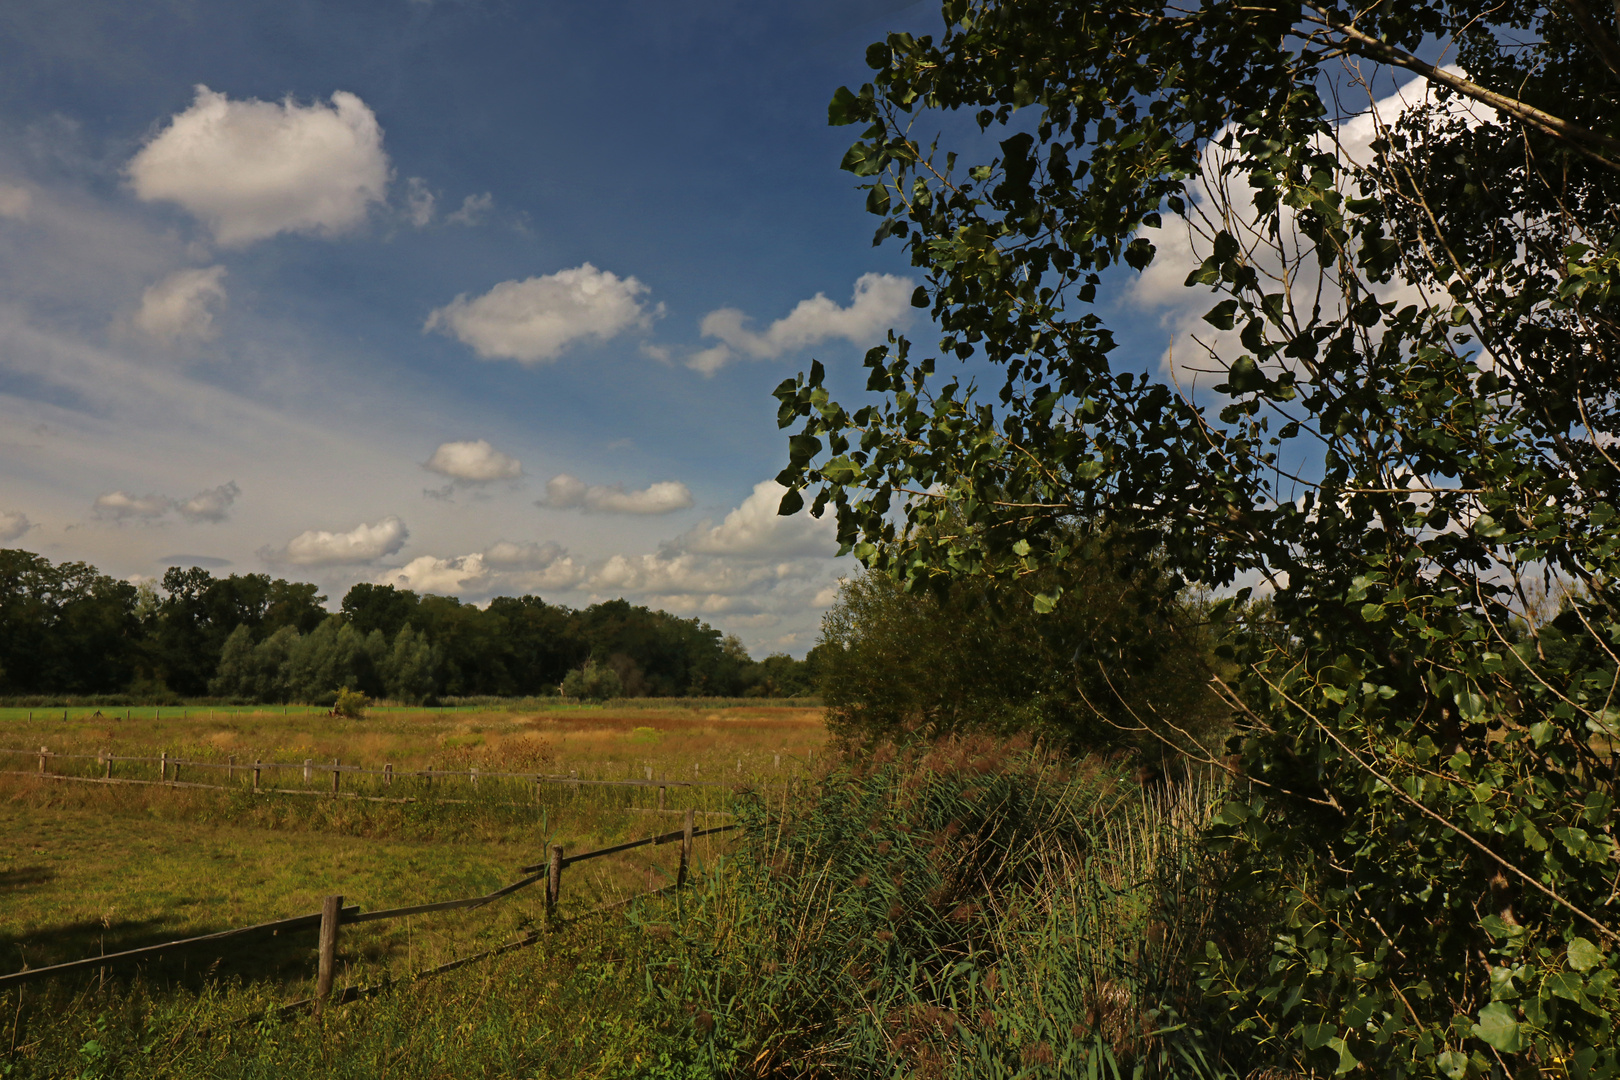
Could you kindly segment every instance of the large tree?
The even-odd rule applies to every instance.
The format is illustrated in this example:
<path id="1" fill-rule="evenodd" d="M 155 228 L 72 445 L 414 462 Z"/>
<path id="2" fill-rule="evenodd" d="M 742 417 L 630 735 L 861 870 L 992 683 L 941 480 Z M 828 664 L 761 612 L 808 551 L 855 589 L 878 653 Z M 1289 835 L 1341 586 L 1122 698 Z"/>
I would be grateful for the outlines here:
<path id="1" fill-rule="evenodd" d="M 1237 798 L 1222 815 L 1232 843 L 1280 913 L 1270 960 L 1240 973 L 1211 960 L 1209 983 L 1278 1055 L 1328 1069 L 1376 1068 L 1381 1075 L 1614 1074 L 1620 947 L 1611 737 L 1620 630 L 1616 299 L 1620 294 L 1620 28 L 1615 10 L 1575 0 L 1312 4 L 1222 0 L 1141 6 L 1071 0 L 945 0 L 939 38 L 893 35 L 868 50 L 873 83 L 834 96 L 831 121 L 867 125 L 844 162 L 866 185 L 868 207 L 926 276 L 914 299 L 942 330 L 937 351 L 897 337 L 865 358 L 874 403 L 837 403 L 820 365 L 776 391 L 791 438 L 784 513 L 811 494 L 860 558 L 915 585 L 942 574 L 1037 582 L 1089 533 L 1117 544 L 1121 565 L 1155 562 L 1183 580 L 1222 590 L 1263 584 L 1271 604 L 1234 639 L 1238 677 L 1223 689 L 1246 725 Z M 1200 391 L 1119 357 L 1106 317 L 1121 275 L 1160 273 L 1175 244 L 1195 256 L 1175 277 L 1210 297 L 1196 364 L 1219 375 Z M 1537 622 L 1545 590 L 1565 595 L 1557 626 Z M 1064 603 L 1056 589 L 1031 588 L 1037 609 Z M 1392 74 L 1414 80 L 1394 100 Z"/>

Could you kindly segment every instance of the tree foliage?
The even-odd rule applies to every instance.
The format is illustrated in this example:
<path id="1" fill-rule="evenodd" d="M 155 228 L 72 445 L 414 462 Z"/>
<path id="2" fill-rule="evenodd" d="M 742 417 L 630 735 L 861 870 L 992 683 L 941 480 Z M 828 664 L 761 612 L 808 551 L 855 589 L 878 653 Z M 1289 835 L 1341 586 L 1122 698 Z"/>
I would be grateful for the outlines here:
<path id="1" fill-rule="evenodd" d="M 1155 763 L 1166 757 L 1166 743 L 1181 741 L 1182 733 L 1206 743 L 1220 743 L 1230 712 L 1209 687 L 1213 657 L 1198 606 L 1182 601 L 1154 607 L 1154 599 L 1098 564 L 1072 567 L 1066 577 L 1072 601 L 1045 616 L 1035 613 L 1022 589 L 992 582 L 961 582 L 946 591 L 905 592 L 890 576 L 871 572 L 846 580 L 825 619 L 817 656 L 829 727 L 846 740 L 863 743 L 971 731 L 1035 735 L 1049 745 L 1075 751 L 1129 749 Z"/>
<path id="2" fill-rule="evenodd" d="M 820 364 L 776 391 L 790 438 L 785 513 L 811 494 L 862 560 L 913 584 L 938 576 L 1025 580 L 1072 557 L 1078 523 L 1115 538 L 1127 563 L 1151 548 L 1173 576 L 1215 589 L 1265 581 L 1269 616 L 1234 634 L 1229 701 L 1244 718 L 1243 794 L 1223 815 L 1226 838 L 1281 910 L 1272 957 L 1246 969 L 1218 953 L 1209 959 L 1209 986 L 1275 1055 L 1315 1068 L 1399 1076 L 1620 1072 L 1613 1027 L 1620 1001 L 1620 920 L 1611 753 L 1620 611 L 1613 586 L 1620 557 L 1616 300 L 1620 293 L 1620 31 L 1614 11 L 1569 0 L 1546 6 L 1519 2 L 1259 3 L 1217 0 L 1145 8 L 1071 0 L 945 0 L 939 38 L 895 34 L 868 50 L 873 82 L 834 95 L 830 120 L 866 126 L 843 163 L 865 183 L 868 207 L 927 275 L 915 298 L 943 331 L 936 355 L 897 337 L 865 358 L 873 404 L 847 408 L 833 399 Z M 1221 381 L 1199 395 L 1119 363 L 1102 303 L 1116 276 L 1152 267 L 1163 237 L 1189 232 L 1197 255 L 1185 284 L 1210 296 L 1203 362 Z M 1534 586 L 1570 589 L 1566 617 L 1542 629 L 1531 602 Z M 938 146 L 932 113 L 963 111 L 984 135 Z M 1370 111 L 1394 69 L 1419 77 L 1401 106 Z M 1363 152 L 1349 146 L 1350 120 L 1374 129 Z"/>

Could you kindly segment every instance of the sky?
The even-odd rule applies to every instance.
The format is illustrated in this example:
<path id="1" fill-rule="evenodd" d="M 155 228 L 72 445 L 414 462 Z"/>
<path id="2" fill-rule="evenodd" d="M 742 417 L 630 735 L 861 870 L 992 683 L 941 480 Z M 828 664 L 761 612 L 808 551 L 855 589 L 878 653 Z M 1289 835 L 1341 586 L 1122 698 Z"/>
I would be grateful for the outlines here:
<path id="1" fill-rule="evenodd" d="M 841 573 L 830 521 L 778 517 L 774 476 L 786 462 L 770 388 L 819 359 L 853 387 L 863 350 L 911 324 L 915 271 L 898 247 L 876 248 L 857 182 L 837 165 L 855 130 L 828 128 L 825 105 L 838 85 L 865 81 L 864 47 L 891 29 L 930 29 L 935 11 L 891 0 L 538 3 L 509 0 L 150 0 L 10 0 L 0 11 L 0 430 L 0 543 L 141 581 L 179 564 L 316 581 L 335 604 L 354 582 L 386 583 L 478 601 L 529 592 L 573 607 L 616 597 L 702 619 L 741 638 L 754 654 L 809 649 Z"/>
<path id="2" fill-rule="evenodd" d="M 892 329 L 931 339 L 908 300 L 921 277 L 895 242 L 876 248 L 858 181 L 837 166 L 858 129 L 828 127 L 825 107 L 836 87 L 866 82 L 865 47 L 890 31 L 939 32 L 937 5 L 896 0 L 600 0 L 590 4 L 509 0 L 7 0 L 0 13 L 0 544 L 146 581 L 174 564 L 316 582 L 335 605 L 355 582 L 388 584 L 480 602 L 528 592 L 575 608 L 619 596 L 738 634 L 753 655 L 806 652 L 852 560 L 837 558 L 832 521 L 776 515 L 786 448 L 770 389 L 820 359 L 840 400 L 861 397 L 863 353 Z M 1181 284 L 1205 252 L 1167 227 L 1149 273 L 1107 282 L 1100 311 L 1122 342 L 1113 360 L 1208 398 L 1206 291 Z M 1342 133 L 1361 147 L 1373 128 L 1359 116 Z M 967 140 L 965 122 L 945 119 L 948 146 Z"/>

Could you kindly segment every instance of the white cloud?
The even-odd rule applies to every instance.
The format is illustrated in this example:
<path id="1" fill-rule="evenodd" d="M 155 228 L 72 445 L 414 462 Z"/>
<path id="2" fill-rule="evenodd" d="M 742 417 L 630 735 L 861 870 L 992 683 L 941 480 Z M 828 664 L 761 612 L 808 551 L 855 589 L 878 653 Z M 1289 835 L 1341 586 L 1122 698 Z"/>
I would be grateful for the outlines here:
<path id="1" fill-rule="evenodd" d="M 778 514 L 778 508 L 786 489 L 772 479 L 757 484 L 750 495 L 716 527 L 706 520 L 674 542 L 679 548 L 704 554 L 767 557 L 833 555 L 837 552 L 836 526 L 830 514 L 819 519 L 804 511 L 785 517 Z"/>
<path id="2" fill-rule="evenodd" d="M 226 291 L 221 281 L 227 271 L 222 264 L 206 268 L 182 269 L 167 276 L 144 291 L 140 307 L 134 318 L 135 327 L 151 337 L 170 342 L 185 338 L 207 340 L 215 334 L 213 323 L 216 314 L 226 301 Z"/>
<path id="3" fill-rule="evenodd" d="M 366 563 L 399 552 L 410 535 L 401 518 L 391 515 L 373 524 L 362 524 L 347 532 L 337 533 L 321 530 L 308 530 L 295 537 L 280 549 L 267 549 L 261 553 L 267 560 L 301 566 L 348 565 Z"/>
<path id="4" fill-rule="evenodd" d="M 127 172 L 139 199 L 175 202 L 207 225 L 220 245 L 242 245 L 288 231 L 333 236 L 362 224 L 372 203 L 384 200 L 391 168 L 382 147 L 382 131 L 369 107 L 351 92 L 335 91 L 329 106 L 316 102 L 304 107 L 289 98 L 279 104 L 255 100 L 232 101 L 200 84 L 193 104 L 149 140 L 129 163 Z"/>
<path id="5" fill-rule="evenodd" d="M 467 195 L 460 208 L 446 217 L 446 223 L 472 227 L 481 223 L 485 214 L 493 208 L 493 195 L 487 192 L 480 195 Z"/>
<path id="6" fill-rule="evenodd" d="M 566 552 L 554 542 L 538 543 L 516 543 L 508 541 L 497 541 L 482 554 L 483 561 L 491 567 L 510 570 L 543 570 L 558 561 Z"/>
<path id="7" fill-rule="evenodd" d="M 233 480 L 217 487 L 203 491 L 178 504 L 176 508 L 182 517 L 193 523 L 205 522 L 216 523 L 226 520 L 230 508 L 240 494 L 240 488 Z"/>
<path id="8" fill-rule="evenodd" d="M 746 314 L 734 308 L 717 309 L 704 317 L 700 329 L 705 337 L 720 339 L 721 344 L 696 352 L 687 359 L 688 367 L 710 375 L 740 355 L 757 359 L 769 359 L 837 337 L 859 345 L 880 338 L 892 327 L 901 324 L 909 313 L 913 284 L 910 279 L 887 274 L 866 273 L 856 281 L 850 306 L 841 307 L 821 293 L 799 303 L 786 317 L 774 321 L 762 334 L 745 328 Z"/>
<path id="9" fill-rule="evenodd" d="M 92 505 L 96 518 L 119 521 L 133 519 L 155 521 L 175 511 L 189 523 L 216 523 L 226 520 L 230 508 L 240 494 L 240 488 L 233 480 L 217 487 L 200 492 L 188 499 L 180 500 L 165 495 L 151 494 L 133 496 L 121 490 L 99 496 Z"/>
<path id="10" fill-rule="evenodd" d="M 457 595 L 474 590 L 488 578 L 488 572 L 480 554 L 446 558 L 419 556 L 397 570 L 390 570 L 378 576 L 375 583 L 420 592 Z"/>
<path id="11" fill-rule="evenodd" d="M 633 277 L 621 278 L 587 263 L 546 276 L 503 282 L 473 300 L 464 294 L 430 314 L 423 331 L 441 330 L 471 347 L 483 359 L 512 359 L 530 365 L 554 359 L 572 344 L 583 339 L 607 340 L 629 329 L 648 327 L 651 317 L 639 298 L 648 288 Z"/>
<path id="12" fill-rule="evenodd" d="M 18 511 L 0 511 L 0 543 L 10 542 L 18 539 L 28 532 L 33 526 L 25 514 Z"/>
<path id="13" fill-rule="evenodd" d="M 0 218 L 22 219 L 27 217 L 32 203 L 32 195 L 28 188 L 0 182 Z"/>
<path id="14" fill-rule="evenodd" d="M 406 206 L 406 216 L 415 228 L 423 228 L 432 222 L 435 214 L 436 197 L 428 187 L 426 181 L 419 177 L 411 177 L 407 179 Z"/>
<path id="15" fill-rule="evenodd" d="M 463 484 L 484 484 L 499 480 L 519 478 L 522 474 L 521 463 L 516 459 L 496 450 L 485 440 L 442 443 L 423 467 L 428 470 L 443 475 Z"/>
<path id="16" fill-rule="evenodd" d="M 547 497 L 536 505 L 558 509 L 582 509 L 593 512 L 644 515 L 669 513 L 692 505 L 691 492 L 684 483 L 673 481 L 656 482 L 639 491 L 625 491 L 621 485 L 589 485 L 568 474 L 558 474 L 547 483 Z"/>
<path id="17" fill-rule="evenodd" d="M 483 552 L 451 557 L 421 556 L 396 569 L 385 571 L 374 582 L 417 591 L 472 597 L 571 589 L 585 578 L 585 570 L 556 543 L 521 543 L 498 541 Z"/>
<path id="18" fill-rule="evenodd" d="M 132 496 L 120 490 L 97 497 L 94 504 L 95 515 L 99 518 L 114 520 L 123 520 L 133 518 L 149 520 L 160 518 L 175 507 L 174 500 L 165 496 L 150 494 L 142 496 Z"/>

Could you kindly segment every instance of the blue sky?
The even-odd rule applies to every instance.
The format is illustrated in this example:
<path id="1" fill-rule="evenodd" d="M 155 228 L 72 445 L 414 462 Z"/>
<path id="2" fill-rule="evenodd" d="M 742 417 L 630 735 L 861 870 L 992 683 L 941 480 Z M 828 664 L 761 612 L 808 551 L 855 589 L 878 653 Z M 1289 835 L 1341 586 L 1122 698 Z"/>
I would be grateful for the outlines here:
<path id="1" fill-rule="evenodd" d="M 705 619 L 741 636 L 755 652 L 805 650 L 840 572 L 828 523 L 774 517 L 772 477 L 785 457 L 769 389 L 816 358 L 853 375 L 863 349 L 910 320 L 911 270 L 899 250 L 871 248 L 872 220 L 838 161 L 853 132 L 825 126 L 825 103 L 839 84 L 864 80 L 864 47 L 888 30 L 926 27 L 932 11 L 895 2 L 587 4 L 396 0 L 353 3 L 18 0 L 0 13 L 0 538 L 57 560 L 82 558 L 122 577 L 153 577 L 174 560 L 316 580 L 335 598 L 354 581 L 389 581 L 471 600 L 527 590 L 575 606 L 615 595 Z"/>

